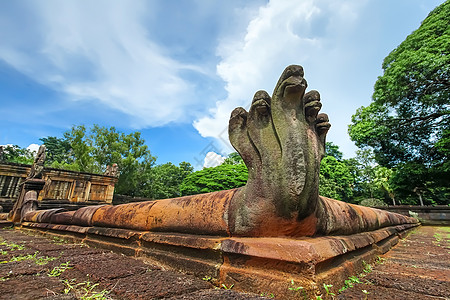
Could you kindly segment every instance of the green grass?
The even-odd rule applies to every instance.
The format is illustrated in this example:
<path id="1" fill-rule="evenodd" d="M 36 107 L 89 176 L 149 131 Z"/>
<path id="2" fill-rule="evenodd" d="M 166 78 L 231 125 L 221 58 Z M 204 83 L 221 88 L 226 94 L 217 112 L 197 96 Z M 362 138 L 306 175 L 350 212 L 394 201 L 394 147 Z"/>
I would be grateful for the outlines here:
<path id="1" fill-rule="evenodd" d="M 7 241 L 3 241 L 1 242 L 0 243 L 0 247 L 4 246 L 10 251 L 20 250 L 24 250 L 26 248 L 22 245 L 21 245 L 13 243 L 8 243 Z"/>
<path id="2" fill-rule="evenodd" d="M 62 263 L 58 266 L 55 267 L 50 271 L 46 274 L 50 277 L 58 277 L 64 272 L 69 269 L 70 269 L 74 268 L 70 266 L 70 261 L 64 263 Z"/>
<path id="3" fill-rule="evenodd" d="M 302 286 L 297 286 L 294 281 L 295 280 L 291 279 L 291 287 L 287 288 L 290 290 L 294 292 L 299 294 L 299 296 L 303 296 L 304 299 L 308 299 L 307 296 L 306 292 Z"/>
<path id="4" fill-rule="evenodd" d="M 112 299 L 107 295 L 111 292 L 105 289 L 100 291 L 96 288 L 100 285 L 97 283 L 93 283 L 89 281 L 79 282 L 81 283 L 76 283 L 76 279 L 69 280 L 61 280 L 65 286 L 64 290 L 64 294 L 74 294 L 77 299 L 86 300 L 105 300 Z"/>
<path id="5" fill-rule="evenodd" d="M 362 283 L 357 276 L 351 276 L 346 280 L 344 281 L 344 285 L 340 290 L 339 288 L 339 293 L 340 293 L 346 290 L 346 289 L 354 287 L 354 284 L 358 283 Z"/>
<path id="6" fill-rule="evenodd" d="M 60 256 L 58 257 L 51 257 L 45 256 L 47 257 L 39 257 L 35 259 L 35 263 L 38 265 L 45 265 L 49 263 L 51 261 L 53 261 L 60 258 Z"/>
<path id="7" fill-rule="evenodd" d="M 234 286 L 234 284 L 233 284 L 229 286 L 224 285 L 226 284 L 222 284 L 221 287 L 226 290 L 229 290 L 233 288 Z"/>
<path id="8" fill-rule="evenodd" d="M 37 256 L 38 252 L 37 250 L 34 254 L 22 255 L 12 257 L 9 261 L 3 260 L 4 261 L 0 261 L 0 264 L 4 264 L 12 262 L 22 261 L 27 260 L 32 260 L 36 259 L 36 254 Z"/>

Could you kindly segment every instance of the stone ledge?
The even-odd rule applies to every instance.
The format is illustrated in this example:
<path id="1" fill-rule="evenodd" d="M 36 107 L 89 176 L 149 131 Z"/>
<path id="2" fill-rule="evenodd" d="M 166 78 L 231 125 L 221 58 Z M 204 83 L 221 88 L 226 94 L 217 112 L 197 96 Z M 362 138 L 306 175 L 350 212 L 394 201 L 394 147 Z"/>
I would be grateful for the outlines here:
<path id="1" fill-rule="evenodd" d="M 308 294 L 313 295 L 321 288 L 323 283 L 332 284 L 336 286 L 342 285 L 344 280 L 362 270 L 363 262 L 372 262 L 377 256 L 386 252 L 412 229 L 418 225 L 409 224 L 387 227 L 374 231 L 344 236 L 336 236 L 309 238 L 244 238 L 209 236 L 175 233 L 164 233 L 111 228 L 89 227 L 43 223 L 32 223 L 26 222 L 21 225 L 23 229 L 36 230 L 47 235 L 56 235 L 61 237 L 84 242 L 91 245 L 123 253 L 130 256 L 140 257 L 170 268 L 200 277 L 211 276 L 216 284 L 234 285 L 237 290 L 257 293 L 270 292 L 287 299 L 296 297 L 289 289 L 292 279 L 297 286 L 302 286 Z"/>

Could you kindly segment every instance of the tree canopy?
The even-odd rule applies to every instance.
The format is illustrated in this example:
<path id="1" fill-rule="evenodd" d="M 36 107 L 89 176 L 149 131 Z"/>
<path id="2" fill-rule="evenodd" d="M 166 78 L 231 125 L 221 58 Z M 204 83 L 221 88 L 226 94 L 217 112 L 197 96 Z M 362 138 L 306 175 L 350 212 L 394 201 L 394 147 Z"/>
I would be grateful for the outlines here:
<path id="1" fill-rule="evenodd" d="M 144 185 L 143 180 L 147 180 L 150 175 L 151 169 L 155 162 L 156 158 L 152 156 L 148 148 L 138 132 L 127 134 L 117 131 L 114 127 L 108 128 L 95 125 L 88 130 L 84 125 L 74 126 L 69 131 L 65 132 L 63 138 L 49 137 L 41 139 L 46 146 L 49 159 L 46 164 L 53 167 L 85 172 L 102 173 L 105 171 L 107 166 L 117 163 L 120 171 L 120 176 L 116 188 L 116 193 L 134 196 L 142 196 L 140 188 Z"/>
<path id="2" fill-rule="evenodd" d="M 32 164 L 34 160 L 33 153 L 27 149 L 26 148 L 22 148 L 17 145 L 7 145 L 5 146 L 1 146 L 0 152 L 0 162 L 8 162 L 26 164 Z"/>
<path id="3" fill-rule="evenodd" d="M 319 179 L 319 195 L 348 202 L 352 201 L 354 183 L 355 179 L 352 175 L 346 161 L 342 159 L 343 154 L 339 149 L 339 147 L 331 142 L 326 142 L 325 148 L 326 156 L 321 160 Z"/>
<path id="4" fill-rule="evenodd" d="M 205 168 L 199 171 L 194 172 L 186 176 L 181 185 L 180 188 L 182 195 L 190 195 L 225 190 L 241 187 L 246 184 L 248 177 L 248 170 L 238 153 L 231 153 L 225 161 L 224 163 L 218 166 L 209 168 Z"/>
<path id="5" fill-rule="evenodd" d="M 382 66 L 384 71 L 375 84 L 372 104 L 366 107 L 361 107 L 352 118 L 352 123 L 349 127 L 349 135 L 359 148 L 373 148 L 376 160 L 381 166 L 401 169 L 402 173 L 396 172 L 393 176 L 404 176 L 410 186 L 403 185 L 404 180 L 396 179 L 401 188 L 412 195 L 414 189 L 426 191 L 432 199 L 450 187 L 450 171 L 448 160 L 450 145 L 450 23 L 450 1 L 446 1 L 431 12 L 416 31 L 411 34 L 384 59 Z"/>
<path id="6" fill-rule="evenodd" d="M 146 189 L 143 189 L 142 194 L 149 198 L 156 199 L 161 199 L 179 197 L 182 195 L 180 190 L 181 184 L 186 177 L 193 172 L 193 168 L 190 163 L 182 162 L 177 166 L 170 162 L 163 164 L 154 166 L 146 183 Z"/>

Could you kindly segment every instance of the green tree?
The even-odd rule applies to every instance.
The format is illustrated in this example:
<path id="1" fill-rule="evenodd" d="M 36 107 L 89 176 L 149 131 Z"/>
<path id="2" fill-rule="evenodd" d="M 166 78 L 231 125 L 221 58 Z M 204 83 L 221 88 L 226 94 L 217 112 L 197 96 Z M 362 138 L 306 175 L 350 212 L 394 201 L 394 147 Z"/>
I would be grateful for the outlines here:
<path id="1" fill-rule="evenodd" d="M 396 205 L 395 196 L 395 191 L 391 182 L 391 178 L 393 174 L 392 170 L 385 167 L 379 166 L 375 169 L 375 178 L 374 183 L 379 189 L 383 190 L 392 201 L 392 205 Z"/>
<path id="2" fill-rule="evenodd" d="M 424 194 L 430 199 L 446 193 L 450 186 L 450 181 L 441 178 L 450 178 L 448 163 L 450 120 L 450 108 L 449 104 L 450 94 L 450 1 L 446 1 L 431 12 L 416 31 L 411 34 L 384 59 L 382 67 L 384 71 L 375 84 L 372 104 L 366 107 L 361 107 L 352 118 L 352 123 L 349 127 L 349 134 L 359 147 L 369 147 L 374 150 L 376 161 L 384 167 L 397 168 L 393 177 L 400 176 L 410 180 L 397 180 L 397 188 L 405 192 L 402 197 L 415 194 L 414 190 L 429 191 Z M 438 190 L 444 190 L 439 193 L 433 192 Z"/>
<path id="3" fill-rule="evenodd" d="M 223 163 L 224 164 L 232 164 L 230 165 L 239 164 L 244 164 L 244 162 L 241 156 L 236 152 L 232 152 L 234 153 L 230 153 Z"/>
<path id="4" fill-rule="evenodd" d="M 245 164 L 240 163 L 238 164 L 223 164 L 216 167 L 208 168 L 189 174 L 183 181 L 180 187 L 182 195 L 190 195 L 210 192 L 230 189 L 240 187 L 246 184 L 248 177 L 248 171 Z"/>
<path id="5" fill-rule="evenodd" d="M 336 159 L 334 156 L 327 156 L 321 160 L 321 164 L 319 176 L 319 195 L 347 202 L 351 202 L 353 194 L 353 177 L 350 171 L 345 163 Z"/>
<path id="6" fill-rule="evenodd" d="M 65 162 L 70 164 L 69 159 L 70 155 L 71 147 L 70 143 L 65 139 L 50 136 L 48 137 L 40 139 L 46 147 L 46 159 L 45 164 L 51 166 L 54 162 L 55 165 L 60 164 Z"/>
<path id="7" fill-rule="evenodd" d="M 169 162 L 165 164 L 158 165 L 152 168 L 151 174 L 148 183 L 146 181 L 147 189 L 142 191 L 143 196 L 152 198 L 153 199 L 159 199 L 172 198 L 181 196 L 180 186 L 183 181 L 189 174 L 193 172 L 193 168 L 190 163 L 182 162 L 177 166 Z"/>
<path id="8" fill-rule="evenodd" d="M 332 156 L 335 158 L 339 161 L 341 161 L 343 157 L 343 153 L 339 150 L 339 146 L 331 142 L 326 142 L 325 147 L 325 152 L 327 156 Z"/>
<path id="9" fill-rule="evenodd" d="M 7 146 L 2 146 L 2 154 L 0 158 L 2 162 L 8 162 L 26 164 L 32 164 L 34 160 L 33 153 L 27 149 L 25 148 L 21 148 L 20 146 L 16 145 L 5 145 Z"/>
<path id="10" fill-rule="evenodd" d="M 154 165 L 156 158 L 152 156 L 144 141 L 141 137 L 139 132 L 135 132 L 128 134 L 118 132 L 114 127 L 108 128 L 95 125 L 88 131 L 84 125 L 79 126 L 74 126 L 68 131 L 64 133 L 64 139 L 57 141 L 51 137 L 41 139 L 45 142 L 53 142 L 50 147 L 53 157 L 64 158 L 61 162 L 56 159 L 52 162 L 52 166 L 67 169 L 85 172 L 102 173 L 105 171 L 107 166 L 117 163 L 120 171 L 120 177 L 115 189 L 116 193 L 132 196 L 142 196 L 142 190 L 151 176 L 152 166 Z M 65 154 L 61 153 L 66 145 L 66 143 L 70 145 L 70 149 Z"/>

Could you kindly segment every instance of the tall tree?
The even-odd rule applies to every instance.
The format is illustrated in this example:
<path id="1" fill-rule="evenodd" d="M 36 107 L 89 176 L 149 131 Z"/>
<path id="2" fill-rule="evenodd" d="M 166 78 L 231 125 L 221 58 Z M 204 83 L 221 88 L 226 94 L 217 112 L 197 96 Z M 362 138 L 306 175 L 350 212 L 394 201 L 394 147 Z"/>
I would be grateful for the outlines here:
<path id="1" fill-rule="evenodd" d="M 138 132 L 127 134 L 117 131 L 114 127 L 108 128 L 95 125 L 88 131 L 84 125 L 79 126 L 74 126 L 68 131 L 64 133 L 64 139 L 56 139 L 52 137 L 43 138 L 44 144 L 49 143 L 52 155 L 63 160 L 54 159 L 52 166 L 62 168 L 86 172 L 103 173 L 106 169 L 107 165 L 118 164 L 120 172 L 119 180 L 116 186 L 116 193 L 134 196 L 141 196 L 140 188 L 145 185 L 145 181 L 150 179 L 151 173 L 151 169 L 155 162 L 156 158 L 152 156 L 148 148 Z M 67 153 L 62 153 L 65 148 Z M 70 145 L 68 151 L 66 145 Z"/>
<path id="2" fill-rule="evenodd" d="M 322 159 L 320 168 L 319 179 L 319 192 L 321 196 L 329 197 L 347 202 L 352 202 L 353 190 L 353 177 L 350 171 L 345 163 L 336 159 L 334 156 L 329 155 Z"/>
<path id="3" fill-rule="evenodd" d="M 450 178 L 447 153 L 449 148 L 450 112 L 450 1 L 446 1 L 431 12 L 416 31 L 411 34 L 395 49 L 386 57 L 382 65 L 384 72 L 378 79 L 375 85 L 372 103 L 366 107 L 361 107 L 352 118 L 352 123 L 349 127 L 349 132 L 352 140 L 360 147 L 372 147 L 377 161 L 381 166 L 401 168 L 405 176 L 414 187 L 409 187 L 408 193 L 413 194 L 415 190 L 422 190 L 431 197 L 433 189 L 439 188 L 448 189 L 450 185 L 450 179 L 443 183 L 442 178 Z"/>
<path id="4" fill-rule="evenodd" d="M 60 164 L 65 162 L 69 164 L 69 160 L 71 148 L 70 144 L 67 140 L 55 137 L 50 136 L 48 137 L 40 139 L 46 147 L 46 159 L 45 164 L 51 166 L 54 162 L 55 165 Z"/>

